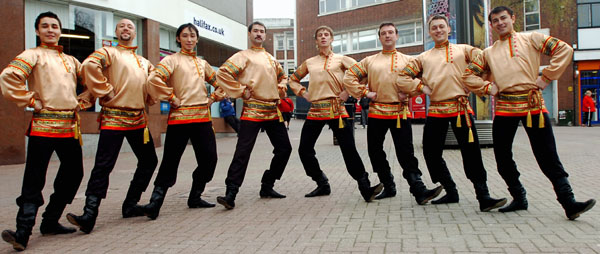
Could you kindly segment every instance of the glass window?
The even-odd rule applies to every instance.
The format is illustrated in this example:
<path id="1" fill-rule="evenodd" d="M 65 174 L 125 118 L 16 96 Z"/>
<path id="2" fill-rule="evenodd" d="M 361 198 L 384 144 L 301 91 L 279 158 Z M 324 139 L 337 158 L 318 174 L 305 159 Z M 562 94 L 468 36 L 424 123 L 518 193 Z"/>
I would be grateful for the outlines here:
<path id="1" fill-rule="evenodd" d="M 340 35 L 336 35 L 334 36 L 334 40 L 332 43 L 332 49 L 334 53 L 348 52 L 347 43 L 347 34 L 342 34 Z"/>
<path id="2" fill-rule="evenodd" d="M 372 30 L 361 31 L 358 33 L 359 41 L 359 48 L 360 50 L 365 49 L 376 48 L 376 41 L 378 40 L 375 29 L 370 29 Z"/>
<path id="3" fill-rule="evenodd" d="M 326 12 L 325 7 L 325 0 L 320 0 L 319 3 L 319 13 L 324 13 Z"/>
<path id="4" fill-rule="evenodd" d="M 592 19 L 592 26 L 596 27 L 600 26 L 600 3 L 598 4 L 592 4 L 592 9 L 591 13 Z"/>
<path id="5" fill-rule="evenodd" d="M 539 4 L 539 0 L 525 0 L 524 2 L 525 16 L 525 30 L 535 30 L 540 29 L 540 25 Z"/>
<path id="6" fill-rule="evenodd" d="M 276 38 L 276 49 L 279 50 L 284 50 L 285 48 L 284 37 L 281 35 L 277 35 Z"/>
<path id="7" fill-rule="evenodd" d="M 578 27 L 589 27 L 591 26 L 590 13 L 590 7 L 592 6 L 585 4 L 587 5 L 578 5 Z"/>
<path id="8" fill-rule="evenodd" d="M 537 0 L 526 0 L 525 3 L 525 11 L 526 13 L 531 12 L 539 12 L 539 4 Z"/>
<path id="9" fill-rule="evenodd" d="M 406 24 L 402 24 L 397 27 L 398 29 L 398 40 L 396 44 L 399 45 L 411 43 L 413 43 L 416 41 L 415 30 L 415 23 L 410 23 Z"/>
<path id="10" fill-rule="evenodd" d="M 377 1 L 373 0 L 356 0 L 356 6 L 363 6 L 373 4 Z"/>
<path id="11" fill-rule="evenodd" d="M 342 9 L 342 7 L 340 3 L 341 0 L 325 0 L 326 2 L 326 12 L 332 12 L 337 11 L 341 9 Z M 345 5 L 345 0 L 344 3 Z"/>
<path id="12" fill-rule="evenodd" d="M 534 14 L 530 14 L 526 15 L 526 30 L 535 30 L 540 28 L 539 21 L 539 13 L 532 13 Z"/>

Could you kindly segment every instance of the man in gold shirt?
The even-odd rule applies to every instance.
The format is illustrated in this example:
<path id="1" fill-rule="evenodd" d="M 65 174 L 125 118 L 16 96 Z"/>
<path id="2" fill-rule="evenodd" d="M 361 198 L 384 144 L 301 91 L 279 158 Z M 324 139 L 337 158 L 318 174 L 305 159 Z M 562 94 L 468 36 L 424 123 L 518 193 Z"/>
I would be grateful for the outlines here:
<path id="1" fill-rule="evenodd" d="M 451 30 L 446 16 L 436 15 L 429 19 L 428 25 L 430 37 L 435 41 L 435 47 L 421 54 L 412 60 L 404 69 L 398 79 L 398 85 L 403 92 L 413 94 L 423 93 L 428 94 L 431 102 L 429 106 L 423 134 L 423 152 L 428 169 L 434 182 L 440 182 L 446 191 L 446 196 L 431 202 L 435 204 L 454 203 L 459 202 L 459 195 L 449 170 L 442 156 L 444 144 L 448 129 L 449 123 L 459 144 L 463 160 L 464 170 L 468 178 L 473 184 L 481 211 L 486 212 L 506 204 L 506 198 L 496 199 L 490 197 L 487 182 L 487 175 L 483 163 L 476 130 L 473 124 L 473 112 L 469 104 L 468 96 L 469 91 L 463 88 L 461 76 L 468 63 L 482 51 L 469 45 L 449 43 L 448 36 Z M 421 78 L 416 78 L 419 74 Z"/>
<path id="2" fill-rule="evenodd" d="M 228 59 L 220 68 L 217 73 L 218 82 L 225 92 L 233 98 L 244 97 L 244 103 L 238 139 L 234 156 L 229 168 L 225 182 L 227 186 L 226 195 L 217 197 L 218 203 L 232 210 L 235 206 L 235 197 L 243 181 L 253 147 L 260 129 L 264 128 L 274 148 L 274 155 L 269 168 L 263 173 L 261 189 L 259 195 L 264 198 L 285 198 L 285 196 L 278 193 L 273 189 L 274 182 L 282 176 L 292 150 L 287 131 L 280 113 L 277 108 L 278 99 L 285 97 L 287 77 L 279 63 L 261 46 L 266 38 L 266 27 L 261 22 L 253 22 L 248 28 L 248 36 L 251 42 L 251 48 L 237 53 Z"/>
<path id="3" fill-rule="evenodd" d="M 153 67 L 149 61 L 135 53 L 136 47 L 132 46 L 136 35 L 135 26 L 131 20 L 123 19 L 118 22 L 115 33 L 120 43 L 115 47 L 104 47 L 95 51 L 83 62 L 81 71 L 84 82 L 92 94 L 99 99 L 102 106 L 100 128 L 100 133 L 95 161 L 86 190 L 86 201 L 83 215 L 79 216 L 69 213 L 67 219 L 86 233 L 90 233 L 94 228 L 101 199 L 105 198 L 109 183 L 109 176 L 115 165 L 124 138 L 126 138 L 138 160 L 137 168 L 122 206 L 122 214 L 124 218 L 144 215 L 141 209 L 137 204 L 143 191 L 147 188 L 158 161 L 153 142 L 147 127 L 147 120 L 144 110 L 146 103 L 147 95 L 144 87 L 148 76 Z"/>
<path id="4" fill-rule="evenodd" d="M 519 123 L 522 122 L 528 135 L 534 155 L 542 171 L 552 183 L 559 202 L 563 207 L 568 218 L 572 221 L 594 206 L 596 200 L 592 199 L 585 202 L 577 202 L 567 179 L 568 175 L 559 159 L 548 111 L 546 110 L 541 92 L 550 82 L 560 77 L 571 61 L 573 50 L 568 44 L 556 38 L 535 32 L 529 33 L 516 33 L 512 27 L 516 19 L 511 8 L 500 6 L 493 9 L 488 17 L 490 25 L 500 38 L 492 46 L 485 49 L 466 69 L 462 78 L 466 86 L 481 95 L 488 94 L 497 95 L 495 118 L 493 124 L 494 151 L 498 170 L 505 181 L 514 200 L 507 207 L 500 209 L 501 213 L 527 209 L 526 191 L 519 180 L 520 174 L 512 157 L 512 145 Z M 542 70 L 542 75 L 538 76 L 541 52 L 551 57 L 550 65 Z M 494 78 L 493 82 L 485 81 L 480 77 L 490 73 Z"/>
<path id="5" fill-rule="evenodd" d="M 402 97 L 396 83 L 397 75 L 412 58 L 395 50 L 398 33 L 396 26 L 391 23 L 382 23 L 379 28 L 379 39 L 383 47 L 382 52 L 368 57 L 355 64 L 345 73 L 344 82 L 347 91 L 353 96 L 357 98 L 365 96 L 372 100 L 369 107 L 367 134 L 368 152 L 373 169 L 378 175 L 385 188 L 375 199 L 380 199 L 395 196 L 397 192 L 391 169 L 384 152 L 383 145 L 387 131 L 390 130 L 396 151 L 396 156 L 403 170 L 403 177 L 409 182 L 410 190 L 419 205 L 423 205 L 438 195 L 442 190 L 441 186 L 428 190 L 421 179 L 422 174 L 418 167 L 418 161 L 414 154 L 412 139 L 411 114 L 408 109 L 408 102 L 406 97 Z M 365 80 L 368 84 L 364 85 Z"/>
<path id="6" fill-rule="evenodd" d="M 64 54 L 58 44 L 61 33 L 61 23 L 57 15 L 51 12 L 44 12 L 37 17 L 35 23 L 35 31 L 41 42 L 40 46 L 25 51 L 16 57 L 0 75 L 0 87 L 5 98 L 15 102 L 19 107 L 28 106 L 34 109 L 33 116 L 27 134 L 28 138 L 27 155 L 21 194 L 16 200 L 19 207 L 17 218 L 17 231 L 3 230 L 2 237 L 5 241 L 11 243 L 15 250 L 22 251 L 27 247 L 38 209 L 44 202 L 42 191 L 45 184 L 47 168 L 52 154 L 55 150 L 61 163 L 54 181 L 54 191 L 43 215 L 40 231 L 44 235 L 74 233 L 75 229 L 61 226 L 58 222 L 67 204 L 71 203 L 79 187 L 83 174 L 82 150 L 80 144 L 81 137 L 78 126 L 77 111 L 84 108 L 86 103 L 76 95 L 79 74 L 80 62 L 72 56 Z"/>

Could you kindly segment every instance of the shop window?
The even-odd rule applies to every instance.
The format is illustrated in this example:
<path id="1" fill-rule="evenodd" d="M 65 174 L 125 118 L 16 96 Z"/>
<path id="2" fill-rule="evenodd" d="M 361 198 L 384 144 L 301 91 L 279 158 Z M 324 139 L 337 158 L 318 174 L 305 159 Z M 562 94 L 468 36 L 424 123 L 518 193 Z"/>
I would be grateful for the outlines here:
<path id="1" fill-rule="evenodd" d="M 525 20 L 525 30 L 527 31 L 532 30 L 536 30 L 540 29 L 540 17 L 539 4 L 539 0 L 525 0 L 524 2 Z"/>

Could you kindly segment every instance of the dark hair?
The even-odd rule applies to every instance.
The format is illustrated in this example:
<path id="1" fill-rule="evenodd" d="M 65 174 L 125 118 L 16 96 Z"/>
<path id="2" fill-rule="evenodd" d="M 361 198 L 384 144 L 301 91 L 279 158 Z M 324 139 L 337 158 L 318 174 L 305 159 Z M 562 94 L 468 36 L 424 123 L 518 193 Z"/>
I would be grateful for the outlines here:
<path id="1" fill-rule="evenodd" d="M 265 34 L 267 30 L 267 29 L 265 25 L 261 22 L 257 21 L 255 21 L 249 25 L 248 28 L 248 32 L 251 32 L 253 26 L 256 25 L 258 25 L 262 26 L 265 30 Z"/>
<path id="2" fill-rule="evenodd" d="M 379 29 L 377 31 L 378 37 L 380 34 L 380 30 L 383 28 L 381 27 L 390 26 L 394 27 L 396 35 L 397 33 L 398 35 L 398 30 L 396 26 L 392 23 L 382 23 L 379 27 Z"/>
<path id="3" fill-rule="evenodd" d="M 490 14 L 488 15 L 488 19 L 491 24 L 492 21 L 491 16 L 494 14 L 498 14 L 506 10 L 511 17 L 514 15 L 514 11 L 510 8 L 505 6 L 498 6 L 491 10 Z"/>
<path id="4" fill-rule="evenodd" d="M 438 20 L 440 19 L 445 21 L 447 26 L 449 26 L 449 22 L 447 17 L 445 15 L 437 14 L 435 15 L 430 17 L 427 23 L 428 25 L 428 31 L 430 25 L 433 20 Z"/>
<path id="5" fill-rule="evenodd" d="M 38 27 L 40 22 L 42 18 L 47 18 L 45 17 L 56 19 L 58 22 L 61 29 L 62 29 L 62 25 L 60 20 L 56 14 L 52 12 L 45 12 L 38 15 L 35 21 L 35 30 L 38 30 Z"/>
<path id="6" fill-rule="evenodd" d="M 191 23 L 187 23 L 182 25 L 177 29 L 176 36 L 176 38 L 179 38 L 181 33 L 182 33 L 184 29 L 188 28 L 196 33 L 196 37 L 200 36 L 199 35 L 199 32 L 196 26 Z M 181 44 L 180 42 L 176 40 L 176 42 L 177 46 L 181 48 Z"/>

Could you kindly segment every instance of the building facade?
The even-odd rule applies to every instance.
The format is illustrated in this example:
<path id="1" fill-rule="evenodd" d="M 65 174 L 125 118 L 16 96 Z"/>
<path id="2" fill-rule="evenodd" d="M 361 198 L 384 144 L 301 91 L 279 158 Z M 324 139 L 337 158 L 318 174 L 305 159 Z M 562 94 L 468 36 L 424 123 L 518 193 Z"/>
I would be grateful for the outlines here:
<path id="1" fill-rule="evenodd" d="M 398 27 L 399 37 L 397 48 L 400 52 L 411 55 L 417 55 L 434 46 L 424 25 L 428 16 L 435 14 L 445 14 L 449 19 L 453 31 L 450 35 L 450 41 L 454 43 L 464 43 L 483 48 L 492 44 L 497 37 L 491 32 L 487 18 L 490 9 L 500 5 L 510 6 L 515 12 L 516 19 L 515 30 L 520 31 L 535 31 L 556 37 L 576 47 L 578 36 L 576 27 L 579 6 L 579 16 L 588 11 L 588 23 L 580 24 L 579 39 L 586 39 L 584 44 L 579 43 L 579 51 L 589 59 L 590 49 L 600 52 L 599 40 L 589 38 L 600 38 L 598 34 L 600 19 L 600 0 L 439 0 L 298 0 L 296 4 L 297 11 L 298 64 L 318 53 L 314 46 L 314 29 L 321 25 L 329 25 L 334 31 L 333 52 L 352 57 L 358 61 L 381 50 L 378 39 L 377 28 L 382 22 L 392 22 Z M 575 124 L 580 118 L 575 116 L 579 110 L 582 87 L 574 76 L 575 65 L 571 64 L 559 80 L 553 82 L 543 93 L 550 114 L 556 123 Z M 471 101 L 476 111 L 477 119 L 492 119 L 493 98 L 472 96 Z M 584 68 L 598 70 L 599 64 L 595 62 L 598 58 L 578 65 Z M 584 72 L 585 80 L 598 79 L 598 72 Z M 543 56 L 541 66 L 549 65 L 549 57 Z"/>
<path id="2" fill-rule="evenodd" d="M 272 54 L 279 62 L 288 75 L 293 74 L 297 64 L 295 60 L 295 44 L 294 23 L 294 19 L 284 18 L 270 18 L 266 19 L 256 19 L 256 21 L 262 22 L 267 28 L 267 37 L 263 45 L 266 51 Z"/>
<path id="3" fill-rule="evenodd" d="M 598 113 L 600 110 L 598 103 L 600 94 L 600 40 L 597 38 L 600 38 L 600 0 L 577 0 L 577 37 L 574 45 L 575 51 L 574 55 L 575 67 L 575 75 L 577 87 L 574 94 L 576 106 L 575 116 L 577 121 L 581 124 L 581 119 L 585 113 L 581 110 L 582 101 L 585 91 L 590 90 L 596 102 L 596 112 L 592 114 L 592 124 L 600 124 Z"/>
<path id="4" fill-rule="evenodd" d="M 51 11 L 57 14 L 61 20 L 63 28 L 59 44 L 63 46 L 65 53 L 75 56 L 81 62 L 97 48 L 116 45 L 117 41 L 114 34 L 116 23 L 123 18 L 131 19 L 136 25 L 137 35 L 135 43 L 138 48 L 137 53 L 143 56 L 156 65 L 162 57 L 180 51 L 175 42 L 175 33 L 180 24 L 191 23 L 197 26 L 199 31 L 199 40 L 196 53 L 217 68 L 235 52 L 248 48 L 246 25 L 252 21 L 253 0 L 230 0 L 236 9 L 228 8 L 216 1 L 202 0 L 161 1 L 157 0 L 133 0 L 127 1 L 109 0 L 4 0 L 0 3 L 0 20 L 4 25 L 0 29 L 6 41 L 11 41 L 0 46 L 0 66 L 5 67 L 13 58 L 24 50 L 39 45 L 39 40 L 35 34 L 34 20 L 42 12 Z M 25 134 L 31 117 L 31 111 L 17 106 L 2 97 L 0 101 L 0 121 L 7 123 L 0 126 L 0 161 L 0 165 L 5 164 L 23 163 L 25 159 Z M 80 112 L 84 137 L 84 151 L 95 150 L 94 136 L 99 133 L 97 119 L 100 108 L 98 104 L 91 111 Z M 154 134 L 155 144 L 161 145 L 161 133 L 166 130 L 166 118 L 163 102 L 163 111 L 160 104 L 148 107 L 150 130 Z M 212 112 L 215 119 L 215 130 L 224 130 L 225 126 L 218 118 L 218 105 L 214 103 Z"/>

